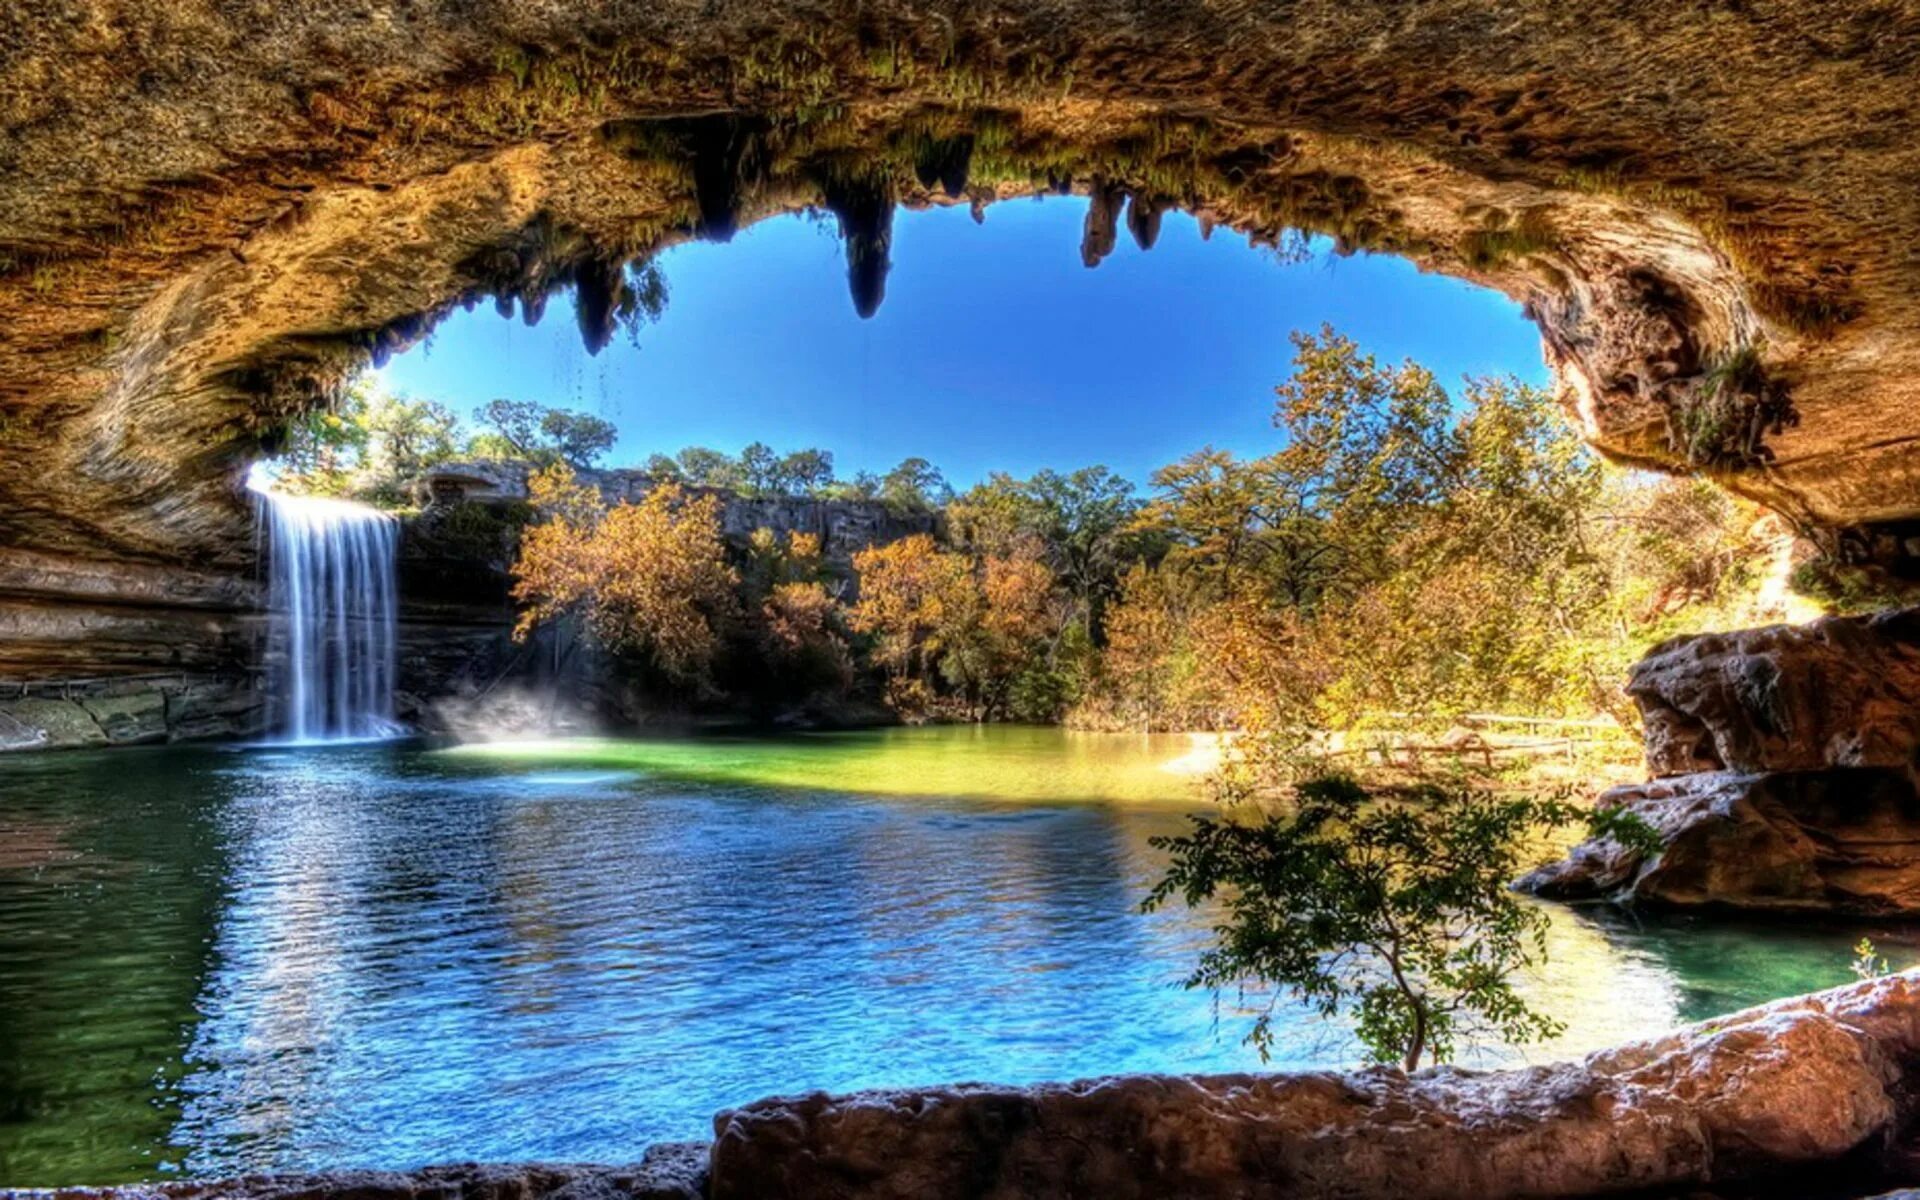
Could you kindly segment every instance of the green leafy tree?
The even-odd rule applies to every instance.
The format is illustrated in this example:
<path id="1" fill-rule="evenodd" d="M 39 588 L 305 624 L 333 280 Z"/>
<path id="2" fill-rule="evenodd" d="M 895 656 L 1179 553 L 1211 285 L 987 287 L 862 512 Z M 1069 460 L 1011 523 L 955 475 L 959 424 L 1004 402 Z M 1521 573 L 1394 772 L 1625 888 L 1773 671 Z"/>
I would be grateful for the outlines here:
<path id="1" fill-rule="evenodd" d="M 829 485 L 825 493 L 830 498 L 853 501 L 870 501 L 879 499 L 881 488 L 881 478 L 871 471 L 858 470 L 851 479 L 837 481 Z"/>
<path id="2" fill-rule="evenodd" d="M 831 452 L 817 448 L 804 448 L 787 454 L 780 460 L 779 473 L 783 489 L 790 494 L 809 495 L 822 495 L 834 482 L 834 457 Z"/>
<path id="3" fill-rule="evenodd" d="M 469 443 L 469 452 L 484 456 L 519 459 L 545 466 L 562 461 L 578 470 L 592 467 L 617 439 L 617 427 L 602 418 L 576 411 L 551 408 L 528 401 L 495 399 L 475 410 L 474 419 L 486 428 Z"/>
<path id="4" fill-rule="evenodd" d="M 1214 942 L 1185 983 L 1218 991 L 1251 983 L 1278 989 L 1255 1020 L 1247 1039 L 1266 1057 L 1273 1041 L 1272 1016 L 1279 999 L 1288 994 L 1325 1017 L 1348 1016 L 1370 1059 L 1415 1070 L 1424 1062 L 1449 1062 L 1463 1042 L 1490 1036 L 1517 1043 L 1554 1036 L 1562 1026 L 1528 1006 L 1513 984 L 1516 973 L 1545 961 L 1548 916 L 1510 891 L 1529 838 L 1542 829 L 1585 824 L 1596 835 L 1647 843 L 1652 830 L 1622 809 L 1591 810 L 1554 799 L 1499 796 L 1461 786 L 1424 785 L 1396 795 L 1372 794 L 1348 777 L 1326 775 L 1303 783 L 1281 813 L 1254 820 L 1198 816 L 1187 835 L 1153 839 L 1172 859 L 1145 903 L 1150 910 L 1177 896 L 1193 906 L 1217 902 L 1222 913 Z"/>
<path id="5" fill-rule="evenodd" d="M 786 491 L 780 468 L 780 459 L 774 450 L 764 442 L 755 441 L 742 450 L 738 461 L 745 491 L 751 496 L 768 497 L 782 495 Z"/>
<path id="6" fill-rule="evenodd" d="M 927 511 L 939 508 L 952 499 L 952 490 L 941 472 L 924 458 L 909 457 L 885 474 L 879 481 L 878 498 L 899 511 Z"/>
<path id="7" fill-rule="evenodd" d="M 400 396 L 377 395 L 368 404 L 362 420 L 368 432 L 367 449 L 367 469 L 381 481 L 397 481 L 407 479 L 436 464 L 452 458 L 456 451 L 459 422 L 454 412 L 436 402 Z"/>
<path id="8" fill-rule="evenodd" d="M 695 446 L 682 449 L 676 457 L 682 477 L 690 485 L 740 491 L 745 485 L 745 477 L 739 461 L 723 452 L 706 447 Z"/>
<path id="9" fill-rule="evenodd" d="M 543 448 L 540 429 L 542 418 L 548 410 L 532 401 L 520 401 L 501 398 L 492 400 L 476 409 L 473 414 L 474 420 L 485 428 L 488 447 L 506 450 L 505 457 L 535 460 Z"/>
<path id="10" fill-rule="evenodd" d="M 1063 474 L 1046 469 L 1034 475 L 1025 488 L 1036 503 L 1041 522 L 1038 530 L 1052 566 L 1076 605 L 1085 629 L 1091 627 L 1100 605 L 1115 588 L 1128 551 L 1142 549 L 1130 532 L 1140 504 L 1133 483 L 1098 464 Z"/>
<path id="11" fill-rule="evenodd" d="M 612 423 L 593 415 L 569 410 L 551 409 L 542 416 L 540 426 L 546 444 L 557 458 L 578 469 L 589 469 L 617 441 L 618 431 Z"/>

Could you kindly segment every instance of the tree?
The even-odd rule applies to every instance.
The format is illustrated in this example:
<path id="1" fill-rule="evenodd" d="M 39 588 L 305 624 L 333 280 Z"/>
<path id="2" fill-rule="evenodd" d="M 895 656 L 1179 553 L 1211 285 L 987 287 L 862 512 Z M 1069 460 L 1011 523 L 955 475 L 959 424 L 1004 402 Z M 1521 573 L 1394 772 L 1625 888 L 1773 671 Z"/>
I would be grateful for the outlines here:
<path id="1" fill-rule="evenodd" d="M 745 478 L 738 461 L 723 452 L 704 447 L 695 446 L 682 449 L 676 457 L 681 474 L 688 485 L 736 491 L 745 486 Z"/>
<path id="2" fill-rule="evenodd" d="M 832 453 L 818 448 L 804 448 L 785 455 L 779 465 L 779 473 L 784 489 L 791 494 L 820 495 L 834 483 L 834 457 Z"/>
<path id="3" fill-rule="evenodd" d="M 740 576 L 741 604 L 747 618 L 756 674 L 769 675 L 788 694 L 845 688 L 852 680 L 853 660 L 844 634 L 841 607 L 823 581 L 828 573 L 817 534 L 793 531 L 782 537 L 763 527 L 749 535 Z"/>
<path id="4" fill-rule="evenodd" d="M 527 401 L 495 399 L 475 410 L 474 417 L 488 431 L 476 436 L 469 446 L 470 451 L 483 456 L 519 459 L 545 466 L 561 460 L 578 469 L 589 469 L 617 439 L 617 427 L 604 419 L 577 411 L 551 408 Z"/>
<path id="5" fill-rule="evenodd" d="M 870 471 L 858 470 L 851 479 L 831 481 L 823 487 L 821 494 L 828 499 L 859 502 L 873 501 L 879 498 L 881 484 L 879 477 Z"/>
<path id="6" fill-rule="evenodd" d="M 492 400 L 474 410 L 473 418 L 498 440 L 495 444 L 508 450 L 506 457 L 534 460 L 543 448 L 540 429 L 542 419 L 548 410 L 533 402 L 500 398 Z"/>
<path id="7" fill-rule="evenodd" d="M 369 401 L 362 420 L 368 432 L 366 470 L 383 481 L 397 482 L 414 476 L 429 467 L 454 456 L 459 421 L 455 414 L 439 403 L 400 396 L 376 395 Z"/>
<path id="8" fill-rule="evenodd" d="M 616 442 L 618 431 L 612 423 L 590 414 L 567 410 L 554 409 L 546 412 L 541 419 L 540 428 L 548 446 L 559 459 L 578 469 L 589 469 Z"/>
<path id="9" fill-rule="evenodd" d="M 1224 915 L 1187 986 L 1219 990 L 1251 982 L 1280 988 L 1257 1016 L 1247 1038 L 1266 1058 L 1273 1039 L 1272 1014 L 1282 992 L 1325 1016 L 1348 1015 L 1370 1059 L 1415 1070 L 1424 1062 L 1449 1062 L 1461 1043 L 1491 1034 L 1516 1043 L 1555 1035 L 1560 1023 L 1529 1007 L 1512 984 L 1517 972 L 1545 961 L 1547 914 L 1515 897 L 1508 884 L 1520 871 L 1522 848 L 1535 831 L 1584 823 L 1597 835 L 1645 842 L 1656 835 L 1641 821 L 1620 809 L 1586 810 L 1556 799 L 1501 797 L 1460 786 L 1423 785 L 1398 795 L 1370 793 L 1348 777 L 1324 776 L 1303 783 L 1283 812 L 1251 821 L 1197 816 L 1187 835 L 1152 839 L 1172 860 L 1144 904 L 1152 910 L 1178 895 L 1192 906 L 1218 901 Z"/>
<path id="10" fill-rule="evenodd" d="M 924 458 L 910 456 L 880 478 L 878 497 L 891 507 L 900 511 L 924 511 L 939 508 L 952 498 L 952 490 L 939 470 Z"/>
<path id="11" fill-rule="evenodd" d="M 944 647 L 940 635 L 952 628 L 954 612 L 970 604 L 970 579 L 965 557 L 941 550 L 930 535 L 917 534 L 889 543 L 864 549 L 852 558 L 860 583 L 860 597 L 849 613 L 849 624 L 855 631 L 875 637 L 873 660 L 894 677 L 910 676 L 924 680 Z"/>
<path id="12" fill-rule="evenodd" d="M 1101 605 L 1117 584 L 1122 559 L 1131 539 L 1129 533 L 1140 505 L 1133 484 L 1099 464 L 1063 474 L 1043 469 L 1029 480 L 1027 491 L 1036 502 L 1042 523 L 1037 531 L 1046 547 L 1054 569 L 1076 602 L 1080 618 L 1090 628 Z"/>
<path id="13" fill-rule="evenodd" d="M 1229 595 L 1252 582 L 1251 573 L 1259 566 L 1265 547 L 1264 533 L 1274 524 L 1273 511 L 1280 497 L 1264 462 L 1246 463 L 1229 452 L 1207 447 L 1155 472 L 1152 480 L 1159 494 L 1140 511 L 1140 525 L 1168 539 L 1170 557 L 1192 573 L 1196 583 L 1204 579 L 1216 594 Z"/>
<path id="14" fill-rule="evenodd" d="M 776 453 L 766 443 L 755 441 L 744 448 L 739 457 L 739 466 L 745 491 L 750 495 L 763 498 L 779 495 L 785 491 L 780 471 L 780 461 Z"/>
<path id="15" fill-rule="evenodd" d="M 671 681 L 703 687 L 720 641 L 719 626 L 732 614 L 738 577 L 727 563 L 721 533 L 719 499 L 709 496 L 691 498 L 675 483 L 652 488 L 640 501 L 606 509 L 596 490 L 581 487 L 565 463 L 535 473 L 531 488 L 533 508 L 544 520 L 525 531 L 514 569 L 514 598 L 525 606 L 514 633 L 522 640 L 538 626 L 570 616 L 578 617 L 602 644 L 652 665 Z"/>

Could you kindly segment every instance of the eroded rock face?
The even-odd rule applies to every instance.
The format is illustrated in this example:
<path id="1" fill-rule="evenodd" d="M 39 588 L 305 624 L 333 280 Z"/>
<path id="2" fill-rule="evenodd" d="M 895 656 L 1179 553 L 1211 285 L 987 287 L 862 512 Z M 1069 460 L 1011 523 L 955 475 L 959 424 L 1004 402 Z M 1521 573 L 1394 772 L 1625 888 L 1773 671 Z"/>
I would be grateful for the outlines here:
<path id="1" fill-rule="evenodd" d="M 618 264 L 692 236 L 724 237 L 751 220 L 824 201 L 848 230 L 850 288 L 862 312 L 880 301 L 894 204 L 969 203 L 1046 190 L 1096 194 L 1090 260 L 1112 243 L 1119 211 L 1142 246 L 1170 204 L 1267 243 L 1298 227 L 1496 287 L 1526 304 L 1567 382 L 1569 408 L 1595 443 L 1648 466 L 1706 464 L 1816 526 L 1872 525 L 1920 516 L 1920 384 L 1919 141 L 1911 99 L 1920 13 L 1828 0 L 1782 8 L 1620 5 L 1609 0 L 1439 0 L 1411 13 L 1392 0 L 1210 6 L 997 0 L 954 9 L 904 0 L 800 2 L 358 0 L 211 9 L 184 20 L 171 2 L 54 0 L 11 28 L 0 83 L 0 545 L 57 555 L 243 569 L 250 550 L 236 488 L 242 466 L 356 365 L 415 340 L 453 305 L 487 298 L 534 318 L 555 288 L 574 292 L 588 346 L 604 345 L 628 302 Z"/>
<path id="2" fill-rule="evenodd" d="M 1861 617 L 1827 618 L 1808 623 L 1684 637 L 1658 646 L 1633 667 L 1627 686 L 1643 716 L 1649 771 L 1657 778 L 1720 770 L 1743 772 L 1814 770 L 1829 767 L 1913 767 L 1920 752 L 1920 609 Z"/>
<path id="3" fill-rule="evenodd" d="M 1882 916 L 1920 914 L 1920 795 L 1915 782 L 1920 756 L 1920 609 L 1679 638 L 1655 648 L 1634 667 L 1626 688 L 1643 713 L 1650 783 L 1613 788 L 1599 802 L 1626 806 L 1658 829 L 1664 848 L 1651 855 L 1603 839 L 1578 846 L 1567 859 L 1528 875 L 1518 886 L 1544 896 L 1565 900 L 1616 899 L 1675 906 L 1719 906 L 1772 911 L 1832 911 Z"/>
<path id="4" fill-rule="evenodd" d="M 717 1117 L 710 1195 L 716 1200 L 800 1197 L 839 1200 L 953 1200 L 1082 1197 L 1121 1200 L 1164 1198 L 1454 1200 L 1583 1196 L 1645 1190 L 1651 1195 L 1762 1182 L 1789 1192 L 1796 1179 L 1832 1189 L 1857 1172 L 1863 1193 L 1909 1179 L 1898 1147 L 1914 1115 L 1907 1079 L 1920 1053 L 1920 980 L 1906 975 L 1771 1005 L 1559 1066 L 1487 1074 L 1440 1068 L 1409 1077 L 1392 1068 L 1346 1074 L 1127 1077 L 1027 1088 L 977 1086 L 766 1100 Z"/>
<path id="5" fill-rule="evenodd" d="M 1650 856 L 1608 840 L 1584 842 L 1564 860 L 1527 875 L 1518 886 L 1543 897 L 1564 900 L 1620 899 L 1676 907 L 1725 907 L 1774 912 L 1833 912 L 1877 916 L 1920 915 L 1920 800 L 1908 773 L 1878 767 L 1748 774 L 1704 772 L 1611 789 L 1599 803 L 1623 805 L 1644 818 L 1660 832 L 1664 848 Z"/>
<path id="6" fill-rule="evenodd" d="M 262 700 L 251 665 L 258 637 L 257 590 L 249 577 L 162 565 L 75 559 L 0 548 L 0 752 L 243 737 L 260 732 Z"/>

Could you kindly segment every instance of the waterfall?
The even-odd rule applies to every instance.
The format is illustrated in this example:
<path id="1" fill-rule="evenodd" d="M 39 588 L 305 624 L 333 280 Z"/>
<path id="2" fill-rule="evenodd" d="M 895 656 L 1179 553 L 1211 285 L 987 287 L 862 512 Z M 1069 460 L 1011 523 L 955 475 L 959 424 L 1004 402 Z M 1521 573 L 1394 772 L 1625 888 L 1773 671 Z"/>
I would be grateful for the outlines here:
<path id="1" fill-rule="evenodd" d="M 274 736 L 292 743 L 393 737 L 401 731 L 392 714 L 396 672 L 396 557 L 398 522 L 392 517 L 369 507 L 337 499 L 272 493 L 257 477 L 254 483 L 267 536 L 269 626 L 266 646 Z"/>

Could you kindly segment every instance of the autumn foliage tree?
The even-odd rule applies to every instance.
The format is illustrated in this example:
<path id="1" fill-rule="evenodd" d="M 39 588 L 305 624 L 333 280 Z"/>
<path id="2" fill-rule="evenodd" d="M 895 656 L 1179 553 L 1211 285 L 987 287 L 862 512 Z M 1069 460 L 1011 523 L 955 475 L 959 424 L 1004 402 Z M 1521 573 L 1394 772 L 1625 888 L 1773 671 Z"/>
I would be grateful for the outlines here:
<path id="1" fill-rule="evenodd" d="M 779 692 L 796 696 L 847 689 L 853 681 L 854 665 L 844 630 L 845 615 L 835 590 L 827 586 L 828 571 L 817 534 L 796 531 L 781 535 L 762 527 L 748 537 L 740 586 L 743 613 L 749 630 L 747 639 L 756 669 L 770 676 Z"/>
<path id="2" fill-rule="evenodd" d="M 719 500 L 709 496 L 690 498 L 675 484 L 657 486 L 638 501 L 607 507 L 597 490 L 579 485 L 571 468 L 562 463 L 533 475 L 530 499 L 539 521 L 525 531 L 513 570 L 515 599 L 524 606 L 514 636 L 523 640 L 537 627 L 571 618 L 579 621 L 597 642 L 622 655 L 646 663 L 675 685 L 704 686 L 720 643 L 722 625 L 734 609 L 737 575 L 727 561 L 721 531 Z"/>
<path id="3" fill-rule="evenodd" d="M 919 534 L 859 552 L 854 559 L 861 592 L 849 615 L 850 627 L 872 639 L 872 660 L 887 672 L 889 700 L 912 716 L 926 716 L 938 706 L 944 691 L 960 712 L 977 717 L 992 717 L 1005 709 L 1012 684 L 1062 626 L 1054 575 L 1034 546 L 1011 546 L 1006 553 L 975 556 L 941 547 L 930 535 Z"/>

